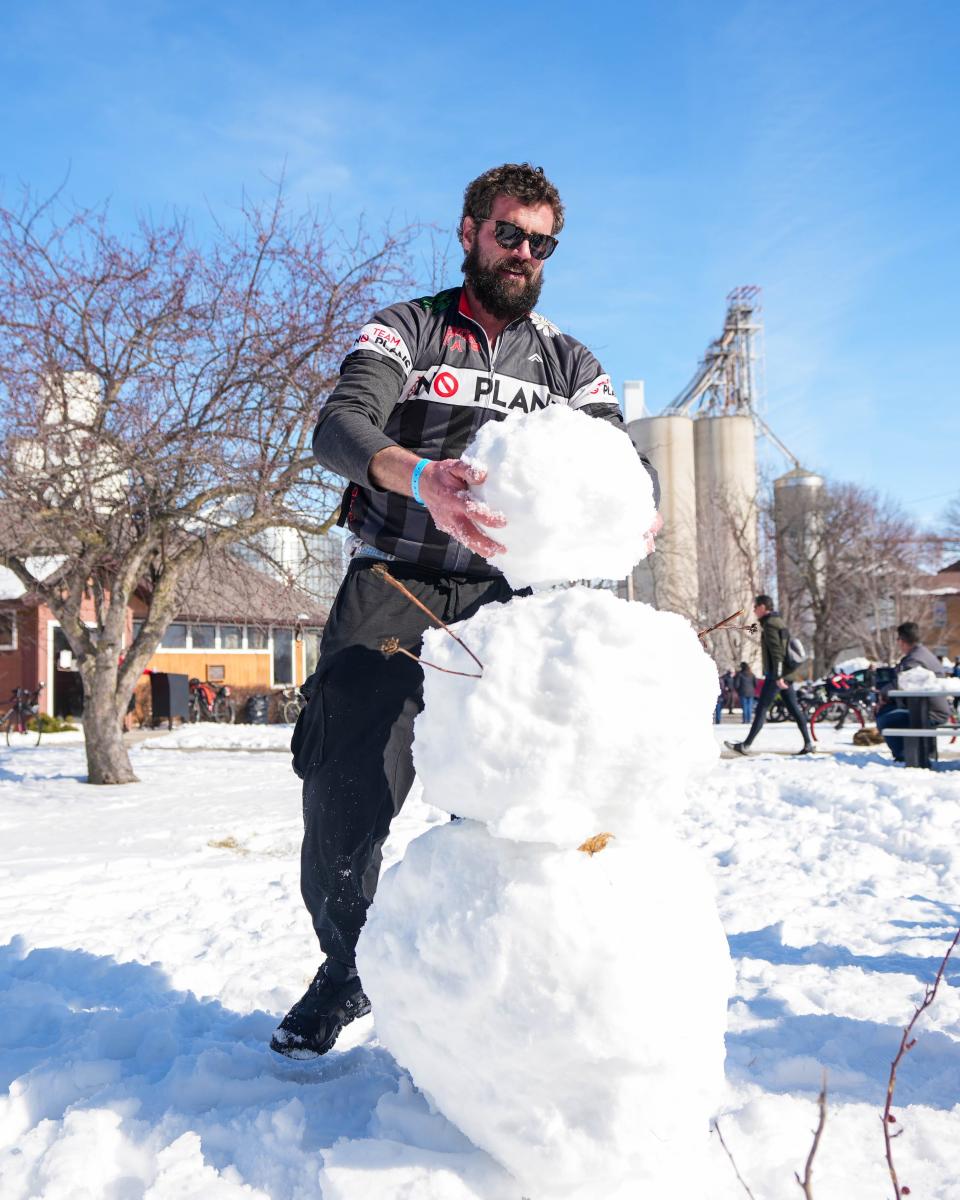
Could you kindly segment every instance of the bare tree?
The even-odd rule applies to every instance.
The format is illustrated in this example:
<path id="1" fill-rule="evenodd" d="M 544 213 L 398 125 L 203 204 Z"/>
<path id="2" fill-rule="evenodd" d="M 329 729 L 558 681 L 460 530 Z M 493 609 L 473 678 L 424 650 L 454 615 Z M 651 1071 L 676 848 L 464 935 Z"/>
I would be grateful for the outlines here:
<path id="1" fill-rule="evenodd" d="M 872 661 L 891 662 L 896 656 L 895 632 L 897 624 L 908 619 L 923 620 L 929 602 L 915 587 L 928 548 L 918 527 L 889 499 L 852 483 L 831 483 L 821 489 L 805 516 L 802 530 L 780 537 L 779 601 L 788 625 L 812 630 L 815 672 L 822 673 L 831 669 L 839 653 L 857 646 Z"/>
<path id="2" fill-rule="evenodd" d="M 130 238 L 111 232 L 105 210 L 65 209 L 58 200 L 37 205 L 28 195 L 16 209 L 0 209 L 0 561 L 54 612 L 73 653 L 83 682 L 88 773 L 91 783 L 123 783 L 135 779 L 121 737 L 121 719 L 139 676 L 175 612 L 177 584 L 206 553 L 245 541 L 276 525 L 323 533 L 337 509 L 337 481 L 320 473 L 309 450 L 318 405 L 331 388 L 352 333 L 385 296 L 408 283 L 405 236 L 344 238 L 314 214 L 292 219 L 279 196 L 268 207 L 244 206 L 236 232 L 219 229 L 211 245 L 201 249 L 180 219 L 164 224 L 143 220 Z M 144 584 L 150 607 L 133 643 L 122 651 L 130 597 Z M 52 574 L 32 570 L 34 555 L 56 563 Z"/>
<path id="3" fill-rule="evenodd" d="M 946 540 L 942 543 L 944 552 L 950 556 L 960 555 L 960 495 L 956 495 L 949 503 L 943 513 L 943 530 Z"/>
<path id="4" fill-rule="evenodd" d="M 757 636 L 744 629 L 753 619 L 753 598 L 768 589 L 767 581 L 771 571 L 769 548 L 761 521 L 761 506 L 756 496 L 747 497 L 731 490 L 713 493 L 709 505 L 698 502 L 697 531 L 700 625 L 709 625 L 740 609 L 744 610 L 743 617 L 724 626 L 704 639 L 705 647 L 720 667 L 736 666 L 742 660 L 755 663 L 760 657 Z"/>

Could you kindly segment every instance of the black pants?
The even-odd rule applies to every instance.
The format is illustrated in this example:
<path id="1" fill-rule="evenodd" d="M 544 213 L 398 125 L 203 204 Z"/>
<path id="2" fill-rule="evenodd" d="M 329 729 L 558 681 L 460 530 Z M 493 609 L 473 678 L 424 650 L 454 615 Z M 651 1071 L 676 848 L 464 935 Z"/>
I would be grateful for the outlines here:
<path id="1" fill-rule="evenodd" d="M 301 891 L 325 956 L 353 965 L 356 943 L 375 893 L 382 860 L 382 848 L 393 818 L 401 809 L 414 779 L 411 747 L 414 721 L 422 706 L 422 668 L 403 654 L 384 655 L 379 648 L 382 638 L 397 637 L 402 648 L 419 655 L 423 632 L 432 625 L 427 616 L 373 571 L 378 561 L 364 557 L 351 563 L 325 627 L 317 669 L 304 686 L 309 701 L 299 716 L 291 744 L 294 770 L 303 780 L 304 836 L 301 855 Z M 446 623 L 468 618 L 487 603 L 508 601 L 514 594 L 502 578 L 479 580 L 439 574 L 398 562 L 382 564 L 432 612 Z M 464 669 L 474 669 L 469 658 Z"/>
<path id="2" fill-rule="evenodd" d="M 774 698 L 779 690 L 784 704 L 801 731 L 806 746 L 811 741 L 806 718 L 796 698 L 792 684 L 787 684 L 783 687 L 779 686 L 776 678 L 768 676 L 765 680 L 757 701 L 757 706 L 749 733 L 744 744 L 750 746 L 764 725 L 767 712 Z"/>

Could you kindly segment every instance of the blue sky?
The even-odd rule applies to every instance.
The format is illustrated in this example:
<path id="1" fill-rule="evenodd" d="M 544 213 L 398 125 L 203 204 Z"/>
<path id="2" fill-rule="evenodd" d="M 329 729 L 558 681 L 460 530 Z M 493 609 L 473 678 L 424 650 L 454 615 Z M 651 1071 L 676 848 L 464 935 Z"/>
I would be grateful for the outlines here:
<path id="1" fill-rule="evenodd" d="M 889 491 L 919 517 L 933 521 L 960 484 L 960 392 L 956 370 L 960 264 L 960 7 L 949 0 L 903 4 L 842 0 L 568 4 L 294 3 L 33 2 L 0 9 L 0 180 L 7 200 L 22 181 L 49 193 L 69 173 L 67 192 L 83 204 L 109 198 L 118 223 L 140 212 L 187 211 L 202 231 L 211 214 L 229 222 L 244 192 L 263 195 L 284 171 L 291 204 L 330 206 L 343 223 L 421 220 L 452 229 L 466 182 L 491 164 L 526 159 L 544 165 L 564 196 L 569 218 L 538 307 L 594 349 L 615 380 L 645 378 L 649 408 L 658 411 L 683 387 L 722 322 L 726 294 L 740 283 L 762 286 L 766 337 L 766 420 L 808 468 Z"/>

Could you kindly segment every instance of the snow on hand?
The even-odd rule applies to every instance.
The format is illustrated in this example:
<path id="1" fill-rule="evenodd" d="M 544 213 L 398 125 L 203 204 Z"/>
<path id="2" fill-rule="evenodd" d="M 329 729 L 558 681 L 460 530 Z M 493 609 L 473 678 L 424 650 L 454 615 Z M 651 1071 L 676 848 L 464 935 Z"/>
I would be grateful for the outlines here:
<path id="1" fill-rule="evenodd" d="M 514 414 L 501 421 L 489 421 L 481 428 L 462 458 L 469 463 L 487 470 L 486 482 L 470 487 L 472 499 L 505 516 L 508 524 L 494 535 L 508 549 L 492 559 L 514 589 L 575 579 L 622 578 L 647 554 L 644 536 L 655 520 L 652 484 L 629 438 L 610 423 L 555 404 L 544 411 L 529 415 Z"/>

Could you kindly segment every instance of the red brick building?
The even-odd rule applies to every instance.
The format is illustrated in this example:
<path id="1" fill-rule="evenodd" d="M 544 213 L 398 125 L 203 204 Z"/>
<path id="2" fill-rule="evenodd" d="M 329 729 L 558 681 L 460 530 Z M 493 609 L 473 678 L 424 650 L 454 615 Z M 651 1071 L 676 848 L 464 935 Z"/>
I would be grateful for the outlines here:
<path id="1" fill-rule="evenodd" d="M 147 668 L 225 682 L 243 691 L 267 691 L 302 683 L 315 666 L 326 610 L 303 592 L 284 585 L 232 555 L 205 560 L 180 589 L 178 612 Z M 82 688 L 69 646 L 54 613 L 35 596 L 27 592 L 8 569 L 0 567 L 0 703 L 18 686 L 34 690 L 42 680 L 46 684 L 40 700 L 40 710 L 57 716 L 82 712 Z M 128 610 L 123 645 L 131 645 L 137 624 L 146 615 L 146 596 L 135 595 Z M 96 616 L 91 597 L 84 601 L 83 618 L 93 625 Z M 31 569 L 42 572 L 44 564 L 31 560 Z M 56 568 L 56 560 L 50 560 L 48 574 Z"/>

